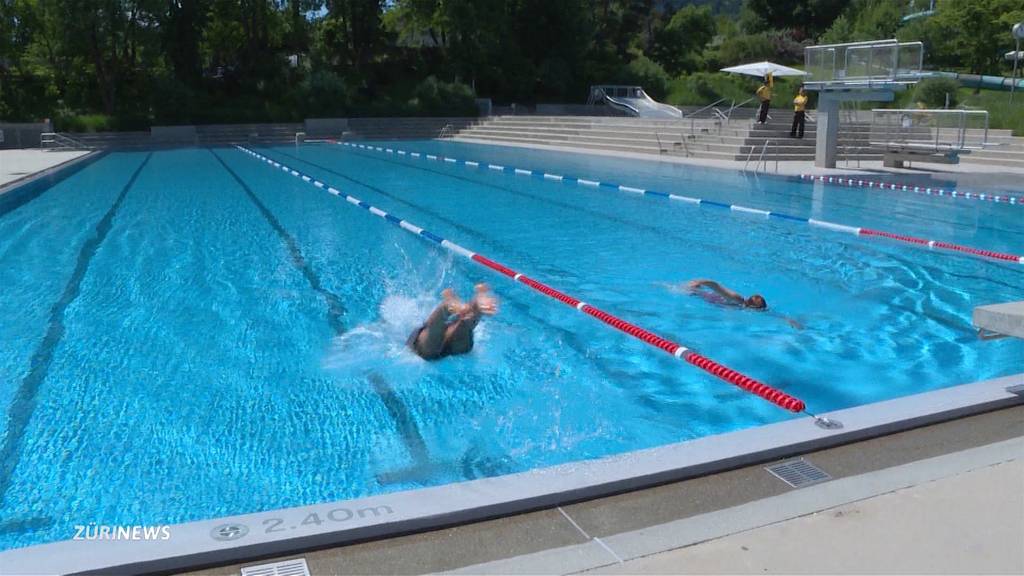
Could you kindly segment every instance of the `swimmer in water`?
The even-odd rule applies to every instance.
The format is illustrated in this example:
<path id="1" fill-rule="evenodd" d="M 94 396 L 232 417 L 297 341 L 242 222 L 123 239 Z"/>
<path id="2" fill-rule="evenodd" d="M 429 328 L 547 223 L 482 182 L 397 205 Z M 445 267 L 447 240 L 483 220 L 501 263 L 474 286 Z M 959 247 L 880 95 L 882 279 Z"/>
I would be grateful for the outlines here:
<path id="1" fill-rule="evenodd" d="M 451 288 L 442 291 L 442 301 L 427 318 L 423 325 L 414 330 L 407 341 L 407 345 L 418 355 L 426 360 L 436 360 L 448 356 L 468 353 L 473 347 L 473 332 L 482 315 L 494 315 L 497 311 L 497 298 L 491 294 L 489 285 L 480 283 L 476 285 L 473 299 L 466 304 L 461 301 Z"/>
<path id="2" fill-rule="evenodd" d="M 746 298 L 737 292 L 722 285 L 715 281 L 706 279 L 696 279 L 685 283 L 684 288 L 687 293 L 699 296 L 709 303 L 758 311 L 768 311 L 767 303 L 763 296 L 756 294 Z M 801 330 L 805 327 L 796 320 L 783 316 L 779 316 L 795 329 Z M 671 285 L 665 285 L 670 288 L 678 290 L 678 287 Z"/>
<path id="3" fill-rule="evenodd" d="M 707 300 L 714 303 L 736 306 L 743 308 L 748 308 L 756 310 L 767 310 L 767 304 L 762 295 L 755 294 L 747 298 L 745 298 L 740 294 L 712 280 L 704 279 L 696 279 L 688 282 L 686 286 L 691 293 L 702 295 Z M 703 288 L 708 288 L 712 292 L 703 292 Z"/>

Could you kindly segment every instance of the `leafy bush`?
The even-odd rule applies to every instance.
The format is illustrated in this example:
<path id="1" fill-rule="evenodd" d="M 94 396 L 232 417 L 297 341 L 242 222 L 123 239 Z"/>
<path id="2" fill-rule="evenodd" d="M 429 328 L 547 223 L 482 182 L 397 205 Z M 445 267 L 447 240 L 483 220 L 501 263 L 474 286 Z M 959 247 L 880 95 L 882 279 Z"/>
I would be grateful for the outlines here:
<path id="1" fill-rule="evenodd" d="M 296 95 L 297 104 L 303 107 L 307 116 L 316 117 L 342 116 L 351 108 L 353 97 L 353 91 L 341 76 L 331 71 L 325 70 L 314 70 L 300 85 Z"/>
<path id="2" fill-rule="evenodd" d="M 473 89 L 469 86 L 460 82 L 444 82 L 430 75 L 413 90 L 413 97 L 408 103 L 411 112 L 431 116 L 477 116 L 477 110 Z"/>
<path id="3" fill-rule="evenodd" d="M 668 91 L 669 76 L 661 66 L 646 56 L 639 54 L 629 63 L 621 73 L 617 82 L 640 85 L 651 97 L 657 100 L 664 98 Z"/>
<path id="4" fill-rule="evenodd" d="M 754 77 L 717 73 L 701 72 L 677 78 L 671 82 L 667 102 L 679 106 L 700 106 L 707 105 L 721 98 L 727 99 L 721 106 L 729 106 L 730 102 L 739 104 L 751 98 L 759 85 L 760 79 Z M 797 79 L 787 78 L 775 78 L 774 83 L 773 107 L 786 107 L 792 100 L 801 82 Z M 756 105 L 755 101 L 746 103 L 748 107 Z"/>
<path id="5" fill-rule="evenodd" d="M 946 106 L 946 101 L 947 93 L 949 96 L 949 107 L 954 107 L 958 105 L 958 91 L 960 87 L 959 82 L 951 78 L 929 78 L 918 83 L 914 91 L 914 101 L 921 103 L 928 108 L 942 108 Z"/>
<path id="6" fill-rule="evenodd" d="M 764 60 L 778 60 L 772 37 L 769 33 L 759 33 L 740 35 L 725 39 L 718 48 L 717 52 L 708 60 L 718 67 L 723 67 Z"/>
<path id="7" fill-rule="evenodd" d="M 63 132 L 99 132 L 115 130 L 117 128 L 117 124 L 114 118 L 110 116 L 102 114 L 69 114 L 63 114 L 53 119 L 55 130 Z"/>

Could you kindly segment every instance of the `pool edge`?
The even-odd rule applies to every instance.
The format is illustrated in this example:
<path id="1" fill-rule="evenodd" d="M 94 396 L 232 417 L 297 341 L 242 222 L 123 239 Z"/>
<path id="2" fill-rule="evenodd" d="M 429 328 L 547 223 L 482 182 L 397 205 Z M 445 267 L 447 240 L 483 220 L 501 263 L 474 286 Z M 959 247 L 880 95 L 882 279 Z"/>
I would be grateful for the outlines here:
<path id="1" fill-rule="evenodd" d="M 57 184 L 80 171 L 108 154 L 108 150 L 94 150 L 33 173 L 0 185 L 0 216 L 10 212 L 28 203 Z"/>
<path id="2" fill-rule="evenodd" d="M 0 552 L 0 560 L 12 573 L 122 573 L 176 571 L 328 546 L 335 546 L 487 519 L 651 486 L 833 446 L 1023 403 L 1024 397 L 1006 389 L 1024 383 L 1023 373 L 831 412 L 824 415 L 844 422 L 842 430 L 826 430 L 814 425 L 812 418 L 801 418 L 588 461 L 575 462 L 515 474 L 357 499 L 190 522 L 171 526 L 169 540 L 66 540 Z M 268 534 L 265 529 L 283 526 L 278 533 Z M 320 522 L 300 524 L 314 515 Z"/>

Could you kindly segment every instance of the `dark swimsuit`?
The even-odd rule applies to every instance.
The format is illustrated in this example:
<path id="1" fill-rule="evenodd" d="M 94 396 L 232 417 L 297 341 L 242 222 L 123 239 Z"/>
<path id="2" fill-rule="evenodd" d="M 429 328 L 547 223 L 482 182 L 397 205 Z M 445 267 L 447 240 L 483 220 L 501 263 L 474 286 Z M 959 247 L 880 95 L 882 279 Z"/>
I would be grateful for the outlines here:
<path id="1" fill-rule="evenodd" d="M 417 345 L 418 338 L 422 331 L 426 328 L 426 324 L 424 324 L 413 330 L 407 340 L 406 345 L 412 350 L 422 357 L 423 357 Z M 452 355 L 452 352 L 447 342 L 446 342 L 437 357 L 425 358 L 430 360 L 439 359 Z M 470 344 L 466 352 L 471 351 L 473 347 L 473 340 L 471 335 L 470 338 Z"/>

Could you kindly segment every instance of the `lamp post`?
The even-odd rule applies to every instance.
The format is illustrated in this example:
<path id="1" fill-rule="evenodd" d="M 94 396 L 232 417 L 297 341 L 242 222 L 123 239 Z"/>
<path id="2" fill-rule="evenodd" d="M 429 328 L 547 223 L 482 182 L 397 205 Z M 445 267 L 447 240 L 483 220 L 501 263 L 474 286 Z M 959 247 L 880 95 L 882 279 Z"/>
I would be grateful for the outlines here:
<path id="1" fill-rule="evenodd" d="M 1018 65 L 1021 58 L 1020 47 L 1021 40 L 1024 39 L 1024 22 L 1021 22 L 1014 25 L 1012 29 L 1012 33 L 1015 39 L 1014 61 L 1010 97 L 1010 101 L 1012 104 L 1017 81 L 1017 75 Z"/>

